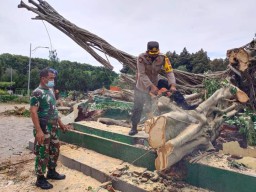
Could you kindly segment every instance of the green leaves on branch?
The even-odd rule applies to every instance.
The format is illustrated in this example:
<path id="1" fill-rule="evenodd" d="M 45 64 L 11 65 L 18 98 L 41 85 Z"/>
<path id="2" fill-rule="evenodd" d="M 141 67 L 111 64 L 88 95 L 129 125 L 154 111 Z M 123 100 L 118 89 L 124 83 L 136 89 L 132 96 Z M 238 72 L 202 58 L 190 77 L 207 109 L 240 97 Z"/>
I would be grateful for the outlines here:
<path id="1" fill-rule="evenodd" d="M 0 104 L 1 102 L 4 103 L 13 101 L 19 97 L 15 95 L 0 95 Z"/>
<path id="2" fill-rule="evenodd" d="M 237 88 L 233 86 L 231 86 L 230 82 L 227 80 L 226 79 L 221 81 L 217 79 L 205 79 L 203 82 L 206 92 L 206 97 L 205 99 L 209 98 L 212 95 L 219 89 L 223 87 L 230 87 L 230 90 L 231 94 L 235 95 L 237 92 Z"/>
<path id="3" fill-rule="evenodd" d="M 214 92 L 221 88 L 221 82 L 219 80 L 215 79 L 205 79 L 203 82 L 204 86 L 206 90 L 206 97 L 205 99 L 209 98 Z"/>
<path id="4" fill-rule="evenodd" d="M 250 111 L 245 110 L 245 112 L 243 113 L 241 113 L 231 118 L 228 118 L 225 122 L 230 125 L 234 125 L 238 127 L 240 132 L 244 134 L 245 134 L 247 141 L 248 144 L 253 146 L 256 145 L 256 114 Z"/>
<path id="5" fill-rule="evenodd" d="M 132 104 L 130 104 L 122 102 L 113 102 L 115 101 L 111 102 L 97 103 L 95 103 L 91 104 L 90 107 L 91 110 L 97 110 L 101 109 L 99 110 L 113 109 L 117 109 L 126 111 L 127 110 L 131 110 L 132 108 Z"/>
<path id="6" fill-rule="evenodd" d="M 230 90 L 231 94 L 235 95 L 237 92 L 237 88 L 233 87 L 231 87 Z"/>

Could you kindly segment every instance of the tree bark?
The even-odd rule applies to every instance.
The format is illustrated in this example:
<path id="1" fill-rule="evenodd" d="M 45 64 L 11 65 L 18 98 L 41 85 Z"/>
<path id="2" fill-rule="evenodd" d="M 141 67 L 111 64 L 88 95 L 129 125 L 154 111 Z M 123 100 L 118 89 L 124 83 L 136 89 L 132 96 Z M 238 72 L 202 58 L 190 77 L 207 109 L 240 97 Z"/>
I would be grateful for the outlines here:
<path id="1" fill-rule="evenodd" d="M 103 123 L 103 124 L 112 125 L 116 125 L 124 127 L 126 127 L 130 128 L 131 126 L 130 124 L 121 120 L 116 120 L 108 118 L 98 118 L 98 120 L 96 121 Z"/>
<path id="2" fill-rule="evenodd" d="M 164 169 L 172 165 L 177 162 L 186 155 L 199 147 L 199 146 L 204 145 L 208 146 L 211 141 L 215 140 L 219 133 L 219 126 L 224 120 L 223 113 L 227 113 L 227 115 L 234 115 L 237 111 L 239 105 L 233 104 L 230 105 L 230 99 L 236 97 L 231 92 L 230 87 L 225 87 L 218 90 L 209 98 L 198 106 L 195 110 L 185 111 L 181 109 L 162 114 L 161 116 L 150 119 L 145 122 L 145 130 L 149 135 L 149 145 L 153 148 L 157 149 L 158 156 L 155 162 L 155 165 L 158 170 Z M 173 109 L 171 102 L 163 98 L 161 98 L 159 102 L 160 105 L 171 106 L 169 109 Z"/>

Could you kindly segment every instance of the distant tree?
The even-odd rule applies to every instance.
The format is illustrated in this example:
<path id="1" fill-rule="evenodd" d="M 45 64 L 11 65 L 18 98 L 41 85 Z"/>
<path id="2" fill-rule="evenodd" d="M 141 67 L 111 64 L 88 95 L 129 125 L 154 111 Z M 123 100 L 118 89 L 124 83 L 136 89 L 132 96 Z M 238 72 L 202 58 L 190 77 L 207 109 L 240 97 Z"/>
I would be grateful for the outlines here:
<path id="1" fill-rule="evenodd" d="M 210 68 L 210 59 L 207 55 L 207 52 L 202 49 L 197 52 L 193 54 L 192 55 L 192 62 L 191 60 L 192 67 L 192 71 L 190 72 L 195 73 L 203 73 L 209 70 Z"/>
<path id="2" fill-rule="evenodd" d="M 174 51 L 173 53 L 169 51 L 166 53 L 166 55 L 169 59 L 171 63 L 173 68 L 178 68 L 179 65 L 178 62 L 179 55 Z"/>
<path id="3" fill-rule="evenodd" d="M 46 67 L 52 67 L 58 71 L 58 80 L 57 84 L 59 90 L 82 90 L 80 91 L 88 90 L 93 90 L 99 88 L 103 86 L 108 87 L 114 79 L 114 78 L 118 76 L 115 72 L 109 70 L 103 67 L 95 67 L 88 64 L 83 64 L 76 62 L 64 61 L 66 60 L 60 62 L 55 60 L 50 60 L 38 58 L 31 58 L 31 78 L 30 85 L 31 89 L 37 88 L 39 81 L 39 74 L 40 70 Z M 7 54 L 2 54 L 0 57 L 0 81 L 10 81 L 10 70 L 5 70 L 12 68 L 14 73 L 13 74 L 13 79 L 16 83 L 16 88 L 22 88 L 26 89 L 28 81 L 28 66 L 29 58 L 24 56 Z"/>
<path id="4" fill-rule="evenodd" d="M 177 69 L 177 70 L 186 71 L 187 71 L 187 67 L 184 65 L 180 65 Z"/>
<path id="5" fill-rule="evenodd" d="M 2 76 L 3 78 L 4 71 L 4 67 L 2 63 L 2 61 L 0 61 L 0 81 L 3 81 Z"/>
<path id="6" fill-rule="evenodd" d="M 215 59 L 210 62 L 210 67 L 211 71 L 222 71 L 227 69 L 227 66 L 229 62 L 227 58 L 225 59 L 219 58 L 221 59 Z"/>
<path id="7" fill-rule="evenodd" d="M 34 88 L 38 86 L 40 81 L 39 82 L 39 77 L 40 69 L 36 67 L 32 69 L 31 72 L 31 76 L 30 87 Z"/>
<path id="8" fill-rule="evenodd" d="M 191 56 L 191 55 L 187 50 L 185 46 L 183 50 L 184 51 L 182 51 L 177 59 L 177 63 L 176 66 L 177 68 L 182 65 L 186 66 L 187 71 L 190 72 L 192 71 Z"/>

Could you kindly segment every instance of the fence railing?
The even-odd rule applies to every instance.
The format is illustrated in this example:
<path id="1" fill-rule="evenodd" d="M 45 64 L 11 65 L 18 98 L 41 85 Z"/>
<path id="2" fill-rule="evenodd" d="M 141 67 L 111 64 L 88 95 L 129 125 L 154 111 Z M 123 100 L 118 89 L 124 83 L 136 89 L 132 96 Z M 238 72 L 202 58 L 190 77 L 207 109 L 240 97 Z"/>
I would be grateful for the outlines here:
<path id="1" fill-rule="evenodd" d="M 16 87 L 14 94 L 16 95 L 20 95 L 24 96 L 27 95 L 27 89 L 17 88 Z"/>

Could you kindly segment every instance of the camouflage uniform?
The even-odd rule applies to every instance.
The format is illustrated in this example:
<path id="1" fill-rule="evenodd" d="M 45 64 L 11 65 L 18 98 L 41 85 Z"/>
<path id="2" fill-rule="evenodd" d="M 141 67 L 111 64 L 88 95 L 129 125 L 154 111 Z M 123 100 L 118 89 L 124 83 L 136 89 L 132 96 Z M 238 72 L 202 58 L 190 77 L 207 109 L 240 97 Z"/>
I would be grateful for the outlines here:
<path id="1" fill-rule="evenodd" d="M 46 170 L 46 166 L 51 169 L 54 169 L 57 165 L 57 161 L 59 154 L 59 143 L 57 131 L 58 127 L 57 123 L 58 117 L 58 112 L 56 106 L 56 100 L 53 91 L 50 89 L 45 89 L 40 86 L 34 90 L 31 97 L 30 102 L 30 106 L 38 106 L 38 115 L 41 128 L 44 134 L 44 144 L 39 144 L 35 139 L 35 152 L 34 150 L 36 156 L 35 161 L 35 170 L 37 175 L 41 175 L 45 174 Z M 36 131 L 34 128 L 34 136 L 36 135 Z"/>

